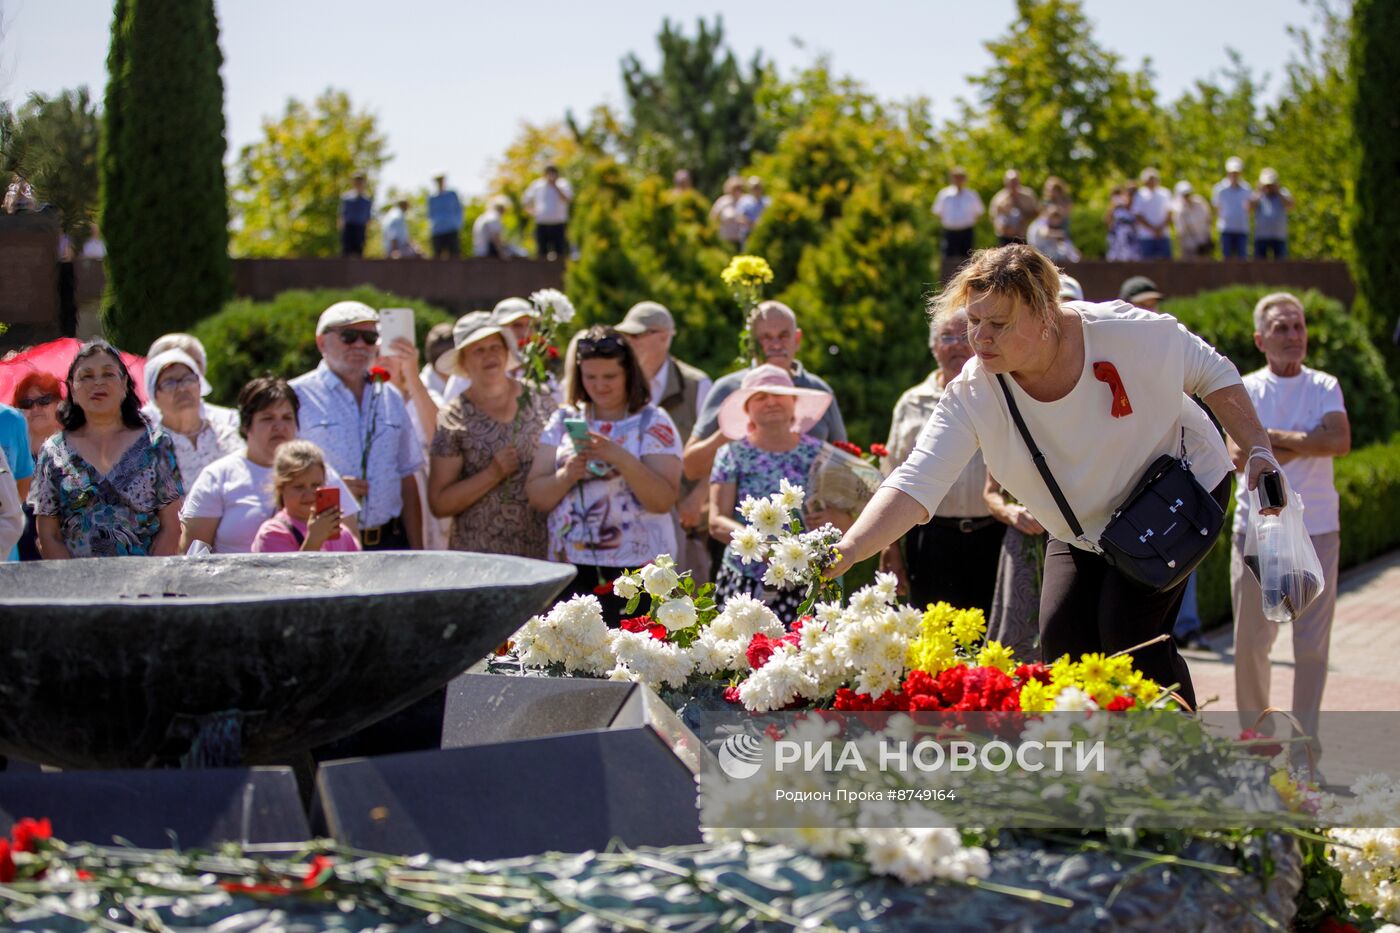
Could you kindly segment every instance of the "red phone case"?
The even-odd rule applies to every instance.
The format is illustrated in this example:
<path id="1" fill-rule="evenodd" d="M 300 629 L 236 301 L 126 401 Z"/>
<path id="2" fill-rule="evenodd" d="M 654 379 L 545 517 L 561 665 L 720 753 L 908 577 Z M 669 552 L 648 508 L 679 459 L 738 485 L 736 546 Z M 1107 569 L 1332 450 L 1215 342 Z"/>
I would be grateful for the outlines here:
<path id="1" fill-rule="evenodd" d="M 340 501 L 340 491 L 338 487 L 319 487 L 316 492 L 315 509 L 317 513 L 322 513 L 326 511 L 331 507 L 339 507 Z"/>

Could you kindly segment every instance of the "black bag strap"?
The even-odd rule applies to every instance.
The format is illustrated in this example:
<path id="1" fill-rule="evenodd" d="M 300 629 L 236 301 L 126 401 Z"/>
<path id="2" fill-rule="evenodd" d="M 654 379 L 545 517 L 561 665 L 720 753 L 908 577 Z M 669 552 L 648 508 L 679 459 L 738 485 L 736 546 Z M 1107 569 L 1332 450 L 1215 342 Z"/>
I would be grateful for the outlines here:
<path id="1" fill-rule="evenodd" d="M 996 374 L 996 378 L 1006 400 L 1011 416 L 1028 448 L 1032 456 L 1032 460 L 1050 491 L 1064 517 L 1077 538 L 1083 538 L 1083 529 L 1048 467 L 1044 455 L 1037 446 L 1024 421 L 1012 394 L 1002 374 Z"/>
<path id="2" fill-rule="evenodd" d="M 305 537 L 296 527 L 291 521 L 279 523 L 294 537 L 299 549 L 305 543 Z"/>

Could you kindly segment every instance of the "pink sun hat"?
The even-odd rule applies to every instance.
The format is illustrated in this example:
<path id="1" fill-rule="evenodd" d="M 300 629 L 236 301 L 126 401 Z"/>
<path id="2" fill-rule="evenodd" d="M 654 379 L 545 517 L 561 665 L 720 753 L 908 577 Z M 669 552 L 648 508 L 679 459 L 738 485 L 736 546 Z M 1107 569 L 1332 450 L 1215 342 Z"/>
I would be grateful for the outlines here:
<path id="1" fill-rule="evenodd" d="M 746 436 L 750 420 L 745 407 L 750 398 L 759 393 L 796 397 L 793 431 L 802 435 L 819 422 L 833 400 L 831 394 L 822 390 L 795 387 L 788 372 L 772 364 L 763 364 L 749 371 L 745 376 L 740 387 L 723 402 L 719 414 L 719 428 L 727 437 L 737 440 Z"/>

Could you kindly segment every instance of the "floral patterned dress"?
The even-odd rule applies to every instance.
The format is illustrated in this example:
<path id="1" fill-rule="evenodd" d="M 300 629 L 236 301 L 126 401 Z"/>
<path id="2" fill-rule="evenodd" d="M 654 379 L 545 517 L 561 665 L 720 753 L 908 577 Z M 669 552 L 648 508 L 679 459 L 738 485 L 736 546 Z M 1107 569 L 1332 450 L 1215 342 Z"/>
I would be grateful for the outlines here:
<path id="1" fill-rule="evenodd" d="M 58 519 L 64 543 L 72 557 L 148 556 L 160 526 L 159 511 L 184 495 L 173 444 L 166 434 L 157 429 L 142 433 L 105 476 L 71 447 L 65 431 L 49 437 L 40 451 L 29 499 L 37 516 L 51 516 Z"/>
<path id="2" fill-rule="evenodd" d="M 513 443 L 521 460 L 519 470 L 451 520 L 449 549 L 504 554 L 540 559 L 547 557 L 548 537 L 545 515 L 528 507 L 524 484 L 530 468 L 536 443 L 557 406 L 547 393 L 532 393 L 520 411 L 514 425 L 497 421 L 472 404 L 465 393 L 458 396 L 442 410 L 430 451 L 433 456 L 463 458 L 458 481 L 490 467 L 495 454 Z"/>
<path id="3" fill-rule="evenodd" d="M 721 448 L 716 457 L 710 479 L 711 484 L 732 483 L 736 485 L 736 507 L 733 517 L 742 523 L 737 507 L 746 497 L 763 498 L 779 491 L 781 479 L 806 488 L 813 463 L 822 448 L 822 441 L 804 434 L 792 450 L 783 452 L 762 451 L 745 439 L 730 442 Z M 716 581 L 716 601 L 721 603 L 730 596 L 742 593 L 754 596 L 773 609 L 788 626 L 794 621 L 793 615 L 807 595 L 802 588 L 779 590 L 766 587 L 762 580 L 766 565 L 760 562 L 744 564 L 731 545 L 726 546 Z"/>

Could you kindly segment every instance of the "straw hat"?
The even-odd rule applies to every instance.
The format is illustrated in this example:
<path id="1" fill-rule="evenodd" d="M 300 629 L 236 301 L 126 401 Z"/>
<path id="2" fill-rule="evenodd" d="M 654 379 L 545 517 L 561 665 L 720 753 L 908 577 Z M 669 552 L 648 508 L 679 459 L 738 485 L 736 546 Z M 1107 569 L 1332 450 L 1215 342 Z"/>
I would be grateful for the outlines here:
<path id="1" fill-rule="evenodd" d="M 721 407 L 718 420 L 720 430 L 730 439 L 740 439 L 746 435 L 750 418 L 745 409 L 748 400 L 759 393 L 796 397 L 793 427 L 795 433 L 804 433 L 819 422 L 832 401 L 830 393 L 821 390 L 795 387 L 789 374 L 775 365 L 763 364 L 749 371 L 745 376 L 739 389 L 726 398 Z"/>
<path id="2" fill-rule="evenodd" d="M 434 365 L 438 371 L 470 378 L 460 364 L 460 352 L 472 344 L 494 336 L 500 336 L 508 351 L 508 368 L 520 365 L 520 360 L 515 348 L 513 335 L 494 322 L 492 313 L 483 311 L 473 311 L 458 319 L 453 329 L 453 348 L 440 355 Z"/>

